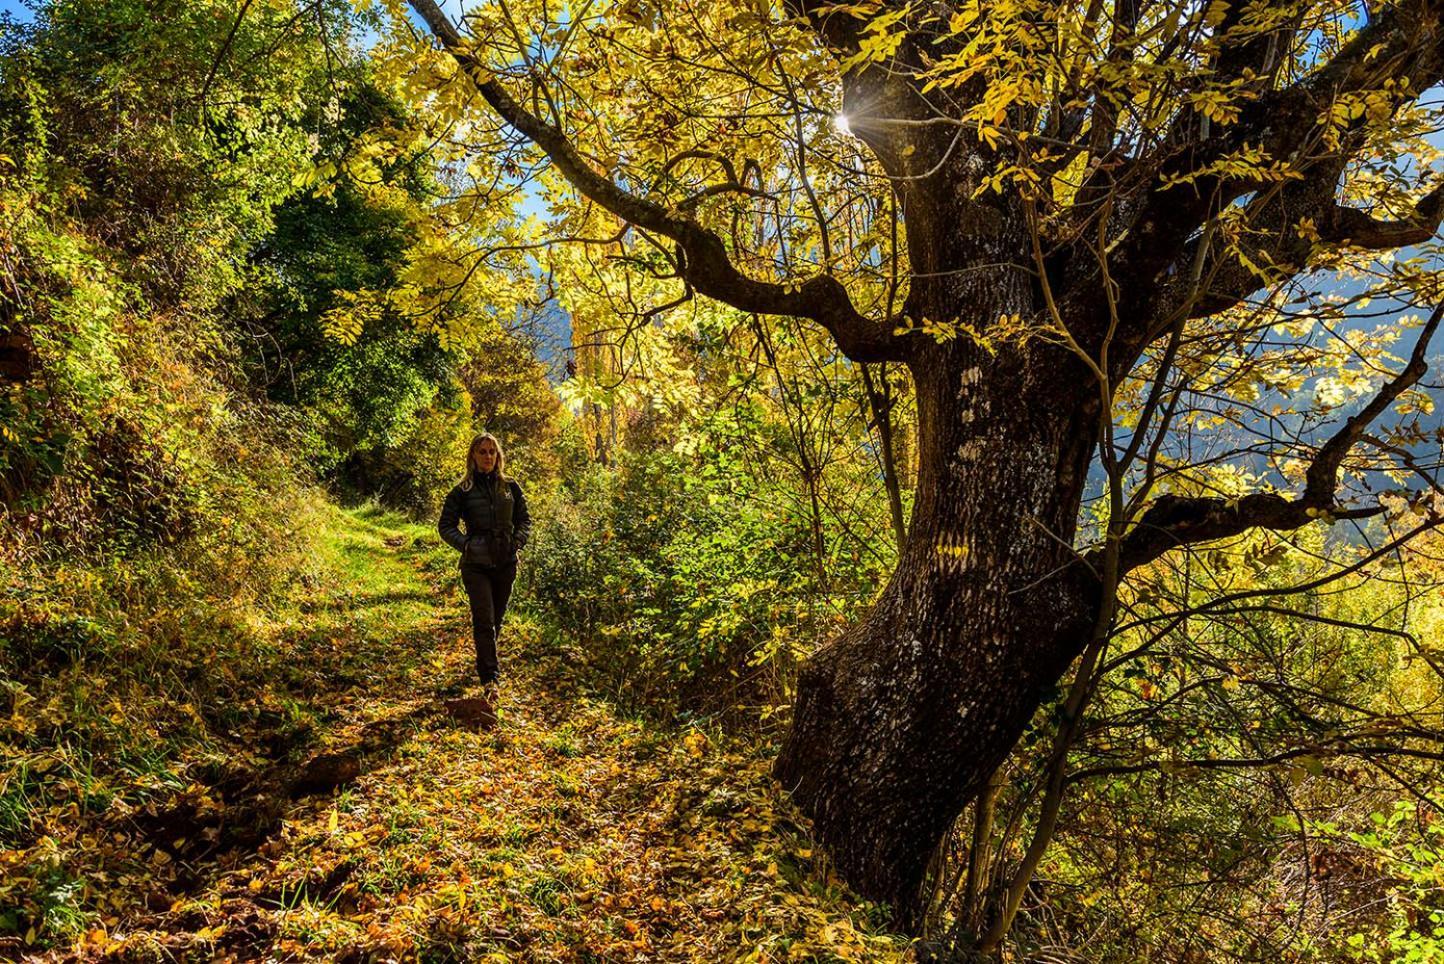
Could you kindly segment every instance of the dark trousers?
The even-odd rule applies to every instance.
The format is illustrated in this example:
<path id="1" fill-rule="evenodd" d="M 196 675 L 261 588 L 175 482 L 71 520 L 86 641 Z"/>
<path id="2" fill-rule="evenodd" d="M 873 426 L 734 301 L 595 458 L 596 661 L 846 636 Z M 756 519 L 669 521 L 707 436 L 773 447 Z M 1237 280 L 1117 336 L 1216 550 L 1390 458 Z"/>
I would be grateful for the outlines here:
<path id="1" fill-rule="evenodd" d="M 478 671 L 482 684 L 493 682 L 498 677 L 498 661 L 496 644 L 516 574 L 516 563 L 501 566 L 485 567 L 462 565 L 460 569 L 463 585 L 469 599 Z"/>

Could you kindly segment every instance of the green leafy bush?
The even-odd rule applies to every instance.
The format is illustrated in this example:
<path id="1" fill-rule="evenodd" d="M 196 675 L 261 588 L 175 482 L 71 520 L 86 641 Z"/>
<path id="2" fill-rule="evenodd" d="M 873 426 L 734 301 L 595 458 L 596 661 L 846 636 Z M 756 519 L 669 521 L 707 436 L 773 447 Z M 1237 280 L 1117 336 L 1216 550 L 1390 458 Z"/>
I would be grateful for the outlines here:
<path id="1" fill-rule="evenodd" d="M 767 710 L 785 701 L 792 671 L 800 657 L 867 607 L 886 576 L 887 552 L 876 558 L 860 552 L 842 531 L 828 530 L 823 566 L 813 556 L 811 520 L 785 508 L 790 502 L 773 483 L 749 471 L 745 460 L 720 447 L 687 455 L 674 451 L 626 452 L 617 465 L 573 465 L 559 494 L 544 504 L 522 571 L 522 583 L 534 605 L 575 641 L 576 651 L 608 689 L 631 704 L 705 711 L 758 702 Z"/>

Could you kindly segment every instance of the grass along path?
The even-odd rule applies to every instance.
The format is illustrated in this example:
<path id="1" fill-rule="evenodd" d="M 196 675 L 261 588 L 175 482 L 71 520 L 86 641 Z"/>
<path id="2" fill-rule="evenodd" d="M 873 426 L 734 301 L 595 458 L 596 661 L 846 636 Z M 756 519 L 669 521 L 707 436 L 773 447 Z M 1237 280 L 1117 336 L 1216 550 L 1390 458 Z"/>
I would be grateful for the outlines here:
<path id="1" fill-rule="evenodd" d="M 320 675 L 334 683 L 305 752 L 331 773 L 289 763 L 271 765 L 270 818 L 239 845 L 196 861 L 189 885 L 166 906 L 129 900 L 52 957 L 69 959 L 490 960 L 546 961 L 885 960 L 901 958 L 905 944 L 878 931 L 876 911 L 854 901 L 819 868 L 804 830 L 767 777 L 768 760 L 754 748 L 698 730 L 671 730 L 618 718 L 606 704 L 587 699 L 533 622 L 510 615 L 502 652 L 507 679 L 496 728 L 479 732 L 456 724 L 443 709 L 446 699 L 463 693 L 473 674 L 468 623 L 452 560 L 429 531 L 376 513 L 340 514 L 330 562 L 339 579 L 308 606 L 319 633 L 309 655 L 331 668 Z M 151 808 L 182 820 L 235 805 L 194 786 L 192 807 Z M 132 858 L 166 864 L 165 847 L 152 844 Z M 201 830 L 225 837 L 225 819 Z"/>

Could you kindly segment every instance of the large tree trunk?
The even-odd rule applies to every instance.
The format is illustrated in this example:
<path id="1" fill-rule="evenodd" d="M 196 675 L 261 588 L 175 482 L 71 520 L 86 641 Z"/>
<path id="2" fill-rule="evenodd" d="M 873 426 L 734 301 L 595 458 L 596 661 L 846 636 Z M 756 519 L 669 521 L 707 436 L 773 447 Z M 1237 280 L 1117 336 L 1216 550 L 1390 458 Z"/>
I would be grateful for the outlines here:
<path id="1" fill-rule="evenodd" d="M 970 346 L 957 344 L 914 366 L 922 431 L 917 504 L 909 538 L 898 569 L 868 619 L 846 632 L 807 662 L 799 681 L 793 724 L 776 766 L 776 775 L 813 820 L 815 832 L 849 882 L 867 897 L 894 904 L 904 925 L 911 924 L 929 857 L 952 821 L 1008 753 L 1038 706 L 1086 640 L 1097 605 L 1091 582 L 1069 549 L 1096 429 L 1098 388 L 1050 349 L 1053 365 L 1018 357 L 994 363 Z"/>
<path id="2" fill-rule="evenodd" d="M 869 616 L 817 653 L 800 673 L 793 723 L 774 771 L 805 812 L 845 878 L 864 896 L 892 904 L 906 928 L 915 924 L 924 872 L 938 842 L 967 802 L 981 790 L 1088 637 L 1097 610 L 1096 585 L 1070 548 L 1098 428 L 1099 386 L 1074 354 L 1042 340 L 982 347 L 961 336 L 919 348 L 909 361 L 917 392 L 919 435 L 917 496 L 911 529 L 895 575 Z M 953 192 L 925 197 L 914 187 L 907 230 L 917 272 L 937 283 L 915 282 L 908 312 L 918 319 L 961 319 L 986 332 L 1002 313 L 1034 317 L 1038 293 L 1028 272 L 1017 268 L 966 269 L 970 264 L 1027 264 L 1025 237 L 1012 237 L 997 212 L 958 210 Z"/>

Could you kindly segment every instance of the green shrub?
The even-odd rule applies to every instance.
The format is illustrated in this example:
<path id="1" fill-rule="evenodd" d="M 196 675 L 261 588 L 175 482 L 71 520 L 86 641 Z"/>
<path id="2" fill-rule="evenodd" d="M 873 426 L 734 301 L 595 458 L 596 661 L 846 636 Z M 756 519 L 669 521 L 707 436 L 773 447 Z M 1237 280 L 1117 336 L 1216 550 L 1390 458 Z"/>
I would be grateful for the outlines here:
<path id="1" fill-rule="evenodd" d="M 527 598 L 575 644 L 576 652 L 606 689 L 635 705 L 707 712 L 756 701 L 768 706 L 785 701 L 792 670 L 801 656 L 865 610 L 882 584 L 890 554 L 864 556 L 837 528 L 826 531 L 825 564 L 818 566 L 810 520 L 783 507 L 793 501 L 777 491 L 777 484 L 748 473 L 739 461 L 665 451 L 625 453 L 618 465 L 575 467 L 559 494 L 542 505 L 521 577 Z"/>

